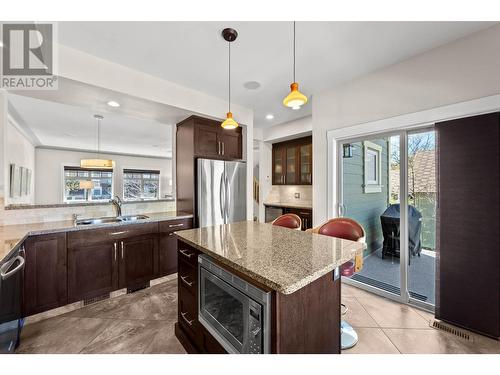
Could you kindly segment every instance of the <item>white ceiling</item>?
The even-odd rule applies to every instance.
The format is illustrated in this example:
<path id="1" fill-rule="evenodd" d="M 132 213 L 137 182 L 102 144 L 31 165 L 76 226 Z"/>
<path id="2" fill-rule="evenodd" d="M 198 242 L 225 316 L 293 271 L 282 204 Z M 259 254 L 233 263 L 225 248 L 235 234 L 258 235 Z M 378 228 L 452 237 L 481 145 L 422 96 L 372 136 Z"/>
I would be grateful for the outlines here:
<path id="1" fill-rule="evenodd" d="M 292 78 L 292 22 L 60 22 L 58 33 L 60 43 L 161 78 L 222 98 L 227 100 L 227 43 L 220 37 L 220 31 L 226 27 L 235 27 L 240 35 L 232 46 L 232 78 L 234 102 L 253 109 L 255 114 L 254 124 L 258 127 L 273 125 L 309 115 L 312 111 L 310 103 L 297 112 L 282 106 L 282 99 L 287 94 Z M 384 67 L 491 26 L 493 22 L 297 22 L 297 78 L 302 92 L 309 96 L 333 86 Z M 258 81 L 261 85 L 260 89 L 251 91 L 242 86 L 246 81 Z M 276 117 L 271 121 L 264 119 L 269 112 Z"/>
<path id="2" fill-rule="evenodd" d="M 32 91 L 9 93 L 9 109 L 19 126 L 32 140 L 36 146 L 41 146 L 93 151 L 97 149 L 97 125 L 94 114 L 104 115 L 101 125 L 100 151 L 159 157 L 172 157 L 172 132 L 175 124 L 188 117 L 192 113 L 162 104 L 146 101 L 100 88 L 68 80 L 60 79 L 58 91 Z M 105 103 L 111 99 L 121 103 L 121 108 L 111 108 Z"/>

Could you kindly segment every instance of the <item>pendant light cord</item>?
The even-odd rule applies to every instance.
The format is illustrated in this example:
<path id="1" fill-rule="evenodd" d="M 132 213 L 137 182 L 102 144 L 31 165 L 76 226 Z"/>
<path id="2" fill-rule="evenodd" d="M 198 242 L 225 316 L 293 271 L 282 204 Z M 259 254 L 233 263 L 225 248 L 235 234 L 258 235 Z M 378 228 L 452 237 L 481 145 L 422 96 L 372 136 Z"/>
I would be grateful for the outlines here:
<path id="1" fill-rule="evenodd" d="M 293 82 L 296 82 L 296 23 L 294 20 L 293 25 Z"/>
<path id="2" fill-rule="evenodd" d="M 100 120 L 101 119 L 97 118 L 97 157 L 99 157 L 100 151 Z"/>
<path id="3" fill-rule="evenodd" d="M 229 93 L 229 111 L 227 112 L 231 112 L 231 42 L 228 42 L 229 48 L 229 70 L 228 68 L 229 74 L 228 85 L 229 85 L 228 89 Z"/>

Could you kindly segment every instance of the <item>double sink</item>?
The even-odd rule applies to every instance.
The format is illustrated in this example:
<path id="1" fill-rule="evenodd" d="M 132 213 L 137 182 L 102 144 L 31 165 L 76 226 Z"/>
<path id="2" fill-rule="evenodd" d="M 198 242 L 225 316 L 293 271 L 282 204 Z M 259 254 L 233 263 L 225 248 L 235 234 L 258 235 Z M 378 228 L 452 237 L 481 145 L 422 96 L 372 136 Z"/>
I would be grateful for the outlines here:
<path id="1" fill-rule="evenodd" d="M 148 219 L 149 217 L 145 215 L 126 215 L 128 216 L 110 217 L 93 218 L 87 219 L 79 219 L 75 220 L 75 224 L 78 226 L 92 225 L 105 224 L 109 224 L 127 222 L 133 222 Z"/>

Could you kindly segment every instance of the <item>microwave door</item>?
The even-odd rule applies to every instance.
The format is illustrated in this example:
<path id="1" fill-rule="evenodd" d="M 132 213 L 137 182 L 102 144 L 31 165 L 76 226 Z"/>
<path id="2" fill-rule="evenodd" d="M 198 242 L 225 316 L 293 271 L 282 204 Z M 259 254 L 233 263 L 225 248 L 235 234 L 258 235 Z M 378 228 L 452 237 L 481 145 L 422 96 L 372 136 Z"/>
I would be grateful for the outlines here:
<path id="1" fill-rule="evenodd" d="M 234 162 L 228 161 L 225 166 L 226 184 L 226 192 L 227 200 L 226 198 L 227 214 L 227 223 L 242 221 L 246 221 L 246 201 L 247 197 L 246 192 L 246 162 Z"/>
<path id="2" fill-rule="evenodd" d="M 200 271 L 200 295 L 199 320 L 229 353 L 246 353 L 248 344 L 248 334 L 249 316 L 248 318 L 249 304 L 248 297 L 243 294 L 233 287 L 214 275 L 201 268 Z"/>
<path id="3" fill-rule="evenodd" d="M 225 186 L 224 161 L 205 159 L 198 159 L 197 164 L 197 217 L 199 227 L 204 227 L 222 224 L 225 222 Z"/>

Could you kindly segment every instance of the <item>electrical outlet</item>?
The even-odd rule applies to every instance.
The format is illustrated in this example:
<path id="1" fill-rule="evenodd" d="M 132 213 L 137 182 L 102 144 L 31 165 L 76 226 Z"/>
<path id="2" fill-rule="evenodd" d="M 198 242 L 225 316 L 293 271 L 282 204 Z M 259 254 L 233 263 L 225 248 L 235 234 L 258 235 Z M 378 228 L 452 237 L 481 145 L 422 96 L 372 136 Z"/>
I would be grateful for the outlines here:
<path id="1" fill-rule="evenodd" d="M 300 194 L 301 193 L 297 192 L 295 194 L 294 192 L 294 196 L 296 199 L 300 199 Z"/>

